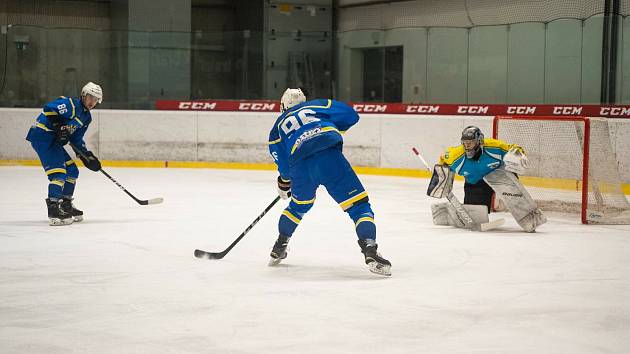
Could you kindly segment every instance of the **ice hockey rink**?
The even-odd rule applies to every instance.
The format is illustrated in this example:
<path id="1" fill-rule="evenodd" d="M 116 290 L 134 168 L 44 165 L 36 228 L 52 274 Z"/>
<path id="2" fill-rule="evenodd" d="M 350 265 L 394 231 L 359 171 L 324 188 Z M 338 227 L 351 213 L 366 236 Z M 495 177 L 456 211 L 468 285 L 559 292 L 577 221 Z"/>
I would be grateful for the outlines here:
<path id="1" fill-rule="evenodd" d="M 165 197 L 163 205 L 139 206 L 102 175 L 83 169 L 77 185 L 76 205 L 85 212 L 85 221 L 65 227 L 48 227 L 45 203 L 47 181 L 40 167 L 0 167 L 0 353 L 472 353 L 621 353 L 630 351 L 630 226 L 580 225 L 577 217 L 554 216 L 534 234 L 522 233 L 508 215 L 499 214 L 508 221 L 501 229 L 484 234 L 432 225 L 425 179 L 361 175 L 377 217 L 379 251 L 392 262 L 392 278 L 373 275 L 363 263 L 350 220 L 321 188 L 318 199 L 292 239 L 287 260 L 278 267 L 267 267 L 269 251 L 277 236 L 277 219 L 285 203 L 281 201 L 223 260 L 202 260 L 192 257 L 195 248 L 219 252 L 229 245 L 276 196 L 274 171 L 192 169 L 131 169 L 107 167 L 107 171 L 139 198 Z"/>

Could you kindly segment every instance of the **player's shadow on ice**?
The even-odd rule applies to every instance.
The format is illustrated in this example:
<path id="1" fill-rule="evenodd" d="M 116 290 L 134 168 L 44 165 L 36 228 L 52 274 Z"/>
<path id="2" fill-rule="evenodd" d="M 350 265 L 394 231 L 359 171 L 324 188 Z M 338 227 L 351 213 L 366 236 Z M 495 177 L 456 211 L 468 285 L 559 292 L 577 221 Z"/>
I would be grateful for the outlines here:
<path id="1" fill-rule="evenodd" d="M 119 224 L 136 223 L 144 221 L 149 222 L 154 222 L 154 219 L 143 219 L 136 218 L 132 219 L 94 219 L 84 220 L 80 222 L 76 222 L 70 225 L 56 226 L 50 226 L 48 220 L 39 220 L 3 221 L 1 224 L 4 226 L 28 227 L 39 226 L 43 226 L 50 227 L 56 229 L 62 229 L 65 227 L 71 227 L 74 225 L 108 224 Z"/>
<path id="2" fill-rule="evenodd" d="M 435 226 L 427 228 L 432 231 L 438 231 L 441 233 L 440 237 L 443 237 L 448 234 L 453 235 L 461 236 L 462 235 L 469 236 L 473 235 L 475 236 L 479 236 L 520 237 L 530 237 L 541 236 L 546 234 L 545 230 L 538 230 L 532 233 L 524 232 L 521 228 L 513 227 L 509 226 L 503 226 L 499 228 L 483 232 L 460 229 L 453 228 L 448 226 Z"/>
<path id="3" fill-rule="evenodd" d="M 485 234 L 501 236 L 528 237 L 541 236 L 545 234 L 545 230 L 539 231 L 531 232 L 526 232 L 521 229 L 515 228 L 508 228 L 500 229 L 502 228 L 492 230 L 490 231 L 486 231 Z"/>
<path id="4" fill-rule="evenodd" d="M 77 225 L 82 224 L 124 224 L 131 223 L 135 224 L 141 222 L 155 222 L 155 219 L 148 219 L 134 218 L 132 219 L 94 219 L 86 220 L 76 223 Z"/>
<path id="5" fill-rule="evenodd" d="M 2 222 L 3 227 L 4 226 L 25 226 L 23 227 L 32 226 L 48 226 L 48 221 L 42 220 L 30 220 L 28 221 L 6 221 Z"/>
<path id="6" fill-rule="evenodd" d="M 356 267 L 340 266 L 330 266 L 308 265 L 282 263 L 270 268 L 268 273 L 276 277 L 282 277 L 289 276 L 293 279 L 298 278 L 302 280 L 314 281 L 349 280 L 365 281 L 366 280 L 382 280 L 391 278 L 370 273 L 366 267 L 362 267 L 360 264 Z"/>

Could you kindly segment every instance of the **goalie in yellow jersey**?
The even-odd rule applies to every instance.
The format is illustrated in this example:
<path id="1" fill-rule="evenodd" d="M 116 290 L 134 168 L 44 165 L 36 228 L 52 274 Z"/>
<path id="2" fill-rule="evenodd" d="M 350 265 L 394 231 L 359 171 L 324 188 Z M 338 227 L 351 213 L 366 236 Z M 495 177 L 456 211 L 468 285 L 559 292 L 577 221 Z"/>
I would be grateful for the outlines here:
<path id="1" fill-rule="evenodd" d="M 463 130 L 460 145 L 448 148 L 446 153 L 440 157 L 439 164 L 434 167 L 434 172 L 429 186 L 428 195 L 440 198 L 445 196 L 449 199 L 449 203 L 432 204 L 432 210 L 434 223 L 476 229 L 484 229 L 483 225 L 488 225 L 488 214 L 491 209 L 492 197 L 495 193 L 525 231 L 534 232 L 536 227 L 546 222 L 546 218 L 516 176 L 525 172 L 529 163 L 522 148 L 517 145 L 511 145 L 499 140 L 484 137 L 480 129 L 471 125 Z M 451 191 L 454 172 L 465 178 L 464 193 L 464 205 L 462 206 L 453 195 Z"/>

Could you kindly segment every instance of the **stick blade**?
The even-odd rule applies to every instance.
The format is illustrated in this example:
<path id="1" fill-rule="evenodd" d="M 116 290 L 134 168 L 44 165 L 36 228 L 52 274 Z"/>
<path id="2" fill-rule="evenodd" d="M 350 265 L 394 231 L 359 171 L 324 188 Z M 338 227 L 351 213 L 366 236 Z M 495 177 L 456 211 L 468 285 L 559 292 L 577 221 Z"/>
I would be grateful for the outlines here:
<path id="1" fill-rule="evenodd" d="M 225 254 L 221 253 L 214 253 L 208 252 L 201 250 L 197 249 L 194 251 L 194 255 L 196 258 L 214 260 L 223 258 Z"/>
<path id="2" fill-rule="evenodd" d="M 162 203 L 164 199 L 160 197 L 159 198 L 155 198 L 148 200 L 139 200 L 135 198 L 137 202 L 141 205 L 151 205 L 158 204 Z"/>
<path id="3" fill-rule="evenodd" d="M 150 205 L 163 203 L 164 199 L 160 197 L 158 198 L 154 198 L 147 201 L 147 203 Z"/>
<path id="4" fill-rule="evenodd" d="M 485 231 L 489 231 L 497 228 L 501 226 L 505 223 L 505 219 L 503 218 L 501 218 L 496 220 L 488 222 L 489 223 L 484 223 L 480 225 L 480 231 L 484 232 Z"/>

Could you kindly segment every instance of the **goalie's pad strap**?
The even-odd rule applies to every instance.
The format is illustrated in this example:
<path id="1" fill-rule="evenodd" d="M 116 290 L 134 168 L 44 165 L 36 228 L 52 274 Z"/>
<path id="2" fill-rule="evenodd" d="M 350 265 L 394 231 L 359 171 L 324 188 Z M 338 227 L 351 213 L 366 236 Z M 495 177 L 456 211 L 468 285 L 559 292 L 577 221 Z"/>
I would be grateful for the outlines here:
<path id="1" fill-rule="evenodd" d="M 436 164 L 434 167 L 430 182 L 427 191 L 427 195 L 436 198 L 442 198 L 450 193 L 452 189 L 453 184 L 454 174 L 450 169 L 448 165 L 442 165 Z"/>

